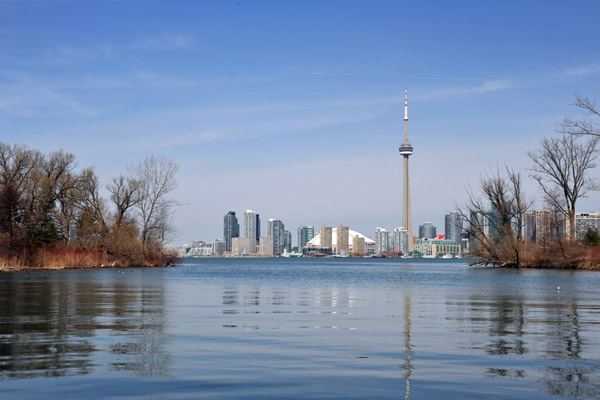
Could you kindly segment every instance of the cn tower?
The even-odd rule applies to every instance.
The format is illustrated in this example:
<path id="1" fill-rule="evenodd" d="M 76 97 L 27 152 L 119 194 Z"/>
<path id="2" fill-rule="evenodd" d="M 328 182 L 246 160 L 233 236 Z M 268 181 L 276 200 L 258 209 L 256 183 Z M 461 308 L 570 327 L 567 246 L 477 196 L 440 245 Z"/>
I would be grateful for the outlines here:
<path id="1" fill-rule="evenodd" d="M 403 203 L 402 220 L 403 228 L 408 231 L 408 250 L 411 255 L 414 249 L 412 223 L 410 195 L 409 172 L 409 157 L 413 152 L 413 148 L 408 141 L 408 127 L 407 104 L 407 88 L 405 88 L 405 105 L 404 128 L 404 141 L 399 148 L 400 155 L 403 156 Z"/>

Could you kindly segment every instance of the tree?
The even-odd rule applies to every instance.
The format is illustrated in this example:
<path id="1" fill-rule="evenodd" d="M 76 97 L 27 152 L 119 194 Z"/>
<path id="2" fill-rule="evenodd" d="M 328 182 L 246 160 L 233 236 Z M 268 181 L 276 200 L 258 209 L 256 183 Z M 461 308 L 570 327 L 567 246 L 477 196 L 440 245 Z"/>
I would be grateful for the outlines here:
<path id="1" fill-rule="evenodd" d="M 576 204 L 579 199 L 585 197 L 588 191 L 597 189 L 597 180 L 589 175 L 590 170 L 596 167 L 595 161 L 597 157 L 596 151 L 599 138 L 593 137 L 586 140 L 580 136 L 571 134 L 564 134 L 559 137 L 541 140 L 538 151 L 528 153 L 533 163 L 532 169 L 533 173 L 532 177 L 537 181 L 544 194 L 546 202 L 552 207 L 559 210 L 565 215 L 567 222 L 567 233 L 569 238 L 575 240 L 575 220 Z"/>
<path id="2" fill-rule="evenodd" d="M 467 229 L 472 241 L 472 254 L 478 259 L 478 263 L 520 267 L 522 263 L 521 256 L 523 244 L 522 234 L 524 223 L 524 215 L 532 203 L 526 200 L 522 187 L 521 174 L 505 166 L 480 177 L 480 190 L 483 198 L 469 190 L 467 204 L 459 208 L 463 218 L 468 221 Z"/>
<path id="3" fill-rule="evenodd" d="M 143 159 L 136 165 L 129 168 L 130 175 L 135 178 L 139 186 L 137 190 L 136 208 L 141 221 L 140 237 L 145 250 L 151 242 L 158 243 L 163 242 L 165 235 L 172 227 L 170 222 L 173 207 L 178 203 L 176 201 L 167 197 L 177 186 L 175 176 L 179 166 L 176 162 L 165 157 L 152 155 Z"/>
<path id="4" fill-rule="evenodd" d="M 584 244 L 589 246 L 594 245 L 599 245 L 600 243 L 600 233 L 595 229 L 591 227 L 589 227 L 584 235 L 583 240 L 582 240 Z"/>
<path id="5" fill-rule="evenodd" d="M 22 146 L 10 145 L 0 142 L 0 234 L 2 234 L 2 245 L 10 256 L 20 240 L 26 240 L 25 226 L 28 219 L 29 202 L 27 198 L 34 179 L 34 175 L 39 163 L 39 153 Z"/>
<path id="6" fill-rule="evenodd" d="M 595 101 L 588 98 L 576 95 L 576 102 L 573 104 L 584 111 L 584 116 L 579 118 L 566 117 L 561 124 L 561 132 L 566 134 L 585 135 L 600 137 L 600 124 L 598 120 L 600 117 L 600 111 L 597 109 Z"/>
<path id="7" fill-rule="evenodd" d="M 106 187 L 112 196 L 110 198 L 115 207 L 115 228 L 120 228 L 124 220 L 127 211 L 136 206 L 140 200 L 140 196 L 137 195 L 140 188 L 140 182 L 136 179 L 132 177 L 126 177 L 121 175 L 117 178 L 113 178 L 113 181 Z"/>
<path id="8" fill-rule="evenodd" d="M 99 179 L 92 168 L 86 168 L 80 173 L 79 180 L 79 197 L 78 202 L 81 213 L 80 216 L 80 226 L 83 221 L 85 229 L 78 228 L 80 231 L 97 236 L 106 236 L 108 232 L 108 228 L 105 216 L 107 212 L 106 210 L 105 199 L 101 197 L 99 193 L 100 185 Z"/>

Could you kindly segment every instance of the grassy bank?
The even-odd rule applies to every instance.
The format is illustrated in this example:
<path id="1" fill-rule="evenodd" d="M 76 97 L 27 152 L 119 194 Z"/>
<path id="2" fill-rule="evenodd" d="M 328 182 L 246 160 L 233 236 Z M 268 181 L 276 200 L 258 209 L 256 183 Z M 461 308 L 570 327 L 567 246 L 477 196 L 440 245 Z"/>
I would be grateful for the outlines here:
<path id="1" fill-rule="evenodd" d="M 543 243 L 520 243 L 516 245 L 508 241 L 492 247 L 484 248 L 478 247 L 473 254 L 473 265 L 490 265 L 511 268 L 534 268 L 596 270 L 600 270 L 600 245 L 587 245 L 581 242 L 558 239 Z"/>
<path id="2" fill-rule="evenodd" d="M 0 257 L 0 270 L 5 272 L 27 270 L 47 270 L 80 268 L 133 267 L 144 267 L 174 265 L 175 258 L 155 251 L 133 257 L 129 254 L 123 254 L 107 251 L 101 248 L 87 249 L 72 246 L 64 245 L 34 249 L 33 251 L 9 257 Z"/>

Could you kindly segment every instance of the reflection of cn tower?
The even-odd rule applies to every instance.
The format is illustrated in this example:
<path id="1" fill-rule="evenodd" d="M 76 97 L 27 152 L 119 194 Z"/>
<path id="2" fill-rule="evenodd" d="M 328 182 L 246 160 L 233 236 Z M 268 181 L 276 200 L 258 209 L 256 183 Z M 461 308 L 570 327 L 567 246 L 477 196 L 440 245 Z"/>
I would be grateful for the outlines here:
<path id="1" fill-rule="evenodd" d="M 404 342 L 406 357 L 402 366 L 404 373 L 403 377 L 406 381 L 406 386 L 405 399 L 408 399 L 410 394 L 410 377 L 412 370 L 412 362 L 411 358 L 412 354 L 412 350 L 410 341 L 411 327 L 411 321 L 410 317 L 411 307 L 411 300 L 410 295 L 406 294 L 405 296 L 403 317 L 404 321 Z"/>

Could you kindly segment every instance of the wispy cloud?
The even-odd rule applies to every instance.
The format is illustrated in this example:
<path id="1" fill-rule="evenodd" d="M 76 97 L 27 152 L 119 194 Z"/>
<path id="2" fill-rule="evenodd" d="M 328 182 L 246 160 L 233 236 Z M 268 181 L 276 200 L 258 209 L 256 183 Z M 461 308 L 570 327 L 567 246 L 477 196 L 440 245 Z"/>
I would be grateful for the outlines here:
<path id="1" fill-rule="evenodd" d="M 54 65 L 66 65 L 75 64 L 102 59 L 116 59 L 117 53 L 118 50 L 111 46 L 105 44 L 87 47 L 78 47 L 65 44 L 61 44 L 50 47 L 44 50 L 42 58 L 43 62 Z"/>
<path id="2" fill-rule="evenodd" d="M 80 101 L 48 86 L 29 75 L 19 71 L 0 71 L 0 77 L 5 77 L 4 81 L 0 80 L 0 110 L 7 114 L 18 117 L 50 116 L 63 115 L 73 113 L 85 116 L 94 116 L 98 115 L 98 111 L 93 107 L 86 105 Z"/>
<path id="3" fill-rule="evenodd" d="M 420 98 L 423 99 L 436 99 L 457 96 L 461 95 L 480 94 L 513 88 L 517 87 L 511 81 L 505 80 L 493 80 L 484 82 L 483 85 L 466 87 L 443 89 L 431 91 Z"/>
<path id="4" fill-rule="evenodd" d="M 564 75 L 571 77 L 586 76 L 598 74 L 600 73 L 600 64 L 590 64 L 576 67 L 568 69 L 564 72 Z"/>
<path id="5" fill-rule="evenodd" d="M 177 33 L 164 33 L 154 36 L 144 37 L 137 40 L 133 43 L 133 48 L 147 50 L 179 50 L 192 48 L 195 43 L 194 37 L 190 35 L 185 35 Z"/>

